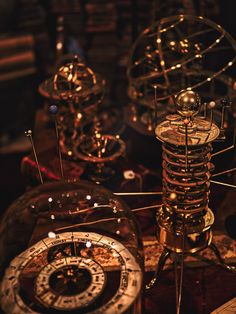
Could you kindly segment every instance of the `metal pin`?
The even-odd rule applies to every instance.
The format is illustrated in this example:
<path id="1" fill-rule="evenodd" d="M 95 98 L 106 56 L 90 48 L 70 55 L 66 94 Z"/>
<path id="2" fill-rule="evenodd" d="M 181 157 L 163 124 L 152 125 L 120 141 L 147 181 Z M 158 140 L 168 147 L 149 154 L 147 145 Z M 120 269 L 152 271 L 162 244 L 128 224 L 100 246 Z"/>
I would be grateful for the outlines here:
<path id="1" fill-rule="evenodd" d="M 212 127 L 213 119 L 213 109 L 210 109 L 210 129 Z"/>
<path id="2" fill-rule="evenodd" d="M 149 209 L 159 208 L 163 206 L 161 205 L 153 205 L 151 206 L 141 207 L 139 208 L 131 209 L 132 212 L 136 212 L 144 210 Z"/>
<path id="3" fill-rule="evenodd" d="M 158 115 L 157 104 L 157 85 L 152 86 L 154 87 L 154 92 L 155 106 L 155 110 L 154 114 L 155 112 L 155 118 L 154 116 L 155 122 L 155 126 L 157 123 L 158 116 L 157 113 Z"/>
<path id="4" fill-rule="evenodd" d="M 181 259 L 180 272 L 180 276 L 178 290 L 177 288 L 178 294 L 177 292 L 178 298 L 176 304 L 176 313 L 179 314 L 180 314 L 180 310 L 182 297 L 183 279 L 184 265 L 184 261 L 185 243 L 185 215 L 184 215 L 182 223 L 182 233 L 181 254 Z M 178 254 L 177 252 L 176 254 Z"/>
<path id="5" fill-rule="evenodd" d="M 141 196 L 144 195 L 142 196 L 151 195 L 161 195 L 164 193 L 160 192 L 116 192 L 118 193 L 113 193 L 113 194 L 121 196 L 136 196 L 134 195 L 139 196 L 137 195 Z"/>
<path id="6" fill-rule="evenodd" d="M 55 232 L 66 230 L 68 230 L 75 227 L 80 227 L 90 225 L 100 223 L 111 221 L 117 220 L 117 218 L 103 218 L 105 219 L 93 220 L 95 221 L 84 222 L 76 224 L 70 225 L 63 227 L 62 227 L 55 229 Z M 137 212 L 142 210 L 155 208 L 159 208 L 163 205 L 152 205 L 154 206 L 149 206 L 140 208 L 136 208 L 131 210 L 133 212 Z M 126 219 L 121 217 L 120 219 Z"/>
<path id="7" fill-rule="evenodd" d="M 225 116 L 225 110 L 228 106 L 229 108 L 231 104 L 231 101 L 227 98 L 223 98 L 221 101 L 222 111 L 221 118 L 221 122 L 220 129 L 223 130 L 224 130 Z"/>
<path id="8" fill-rule="evenodd" d="M 234 144 L 230 146 L 217 152 L 212 154 L 212 157 L 219 155 L 234 148 L 235 145 Z"/>
<path id="9" fill-rule="evenodd" d="M 221 122 L 220 129 L 222 130 L 223 129 L 224 131 L 224 126 L 225 112 L 225 106 L 223 106 L 222 109 L 221 118 Z"/>
<path id="10" fill-rule="evenodd" d="M 214 177 L 229 173 L 230 173 L 236 170 L 236 168 L 232 168 L 227 170 L 211 175 L 213 176 L 210 177 Z"/>
<path id="11" fill-rule="evenodd" d="M 222 110 L 221 115 L 221 121 L 220 130 L 220 134 L 219 138 L 221 139 L 225 139 L 225 128 L 224 126 L 225 122 L 225 118 L 226 108 L 229 107 L 230 107 L 231 103 L 229 99 L 227 98 L 223 98 L 221 101 Z"/>
<path id="12" fill-rule="evenodd" d="M 49 108 L 49 110 L 53 118 L 54 122 L 56 136 L 57 144 L 58 155 L 59 159 L 60 169 L 61 178 L 64 179 L 64 174 L 62 160 L 62 156 L 60 148 L 60 141 L 59 136 L 58 125 L 57 121 L 56 116 L 58 109 L 59 108 L 55 105 L 51 105 Z"/>
<path id="13" fill-rule="evenodd" d="M 213 109 L 215 108 L 216 104 L 214 101 L 212 101 L 209 103 L 210 113 L 210 130 L 212 128 L 213 120 Z"/>
<path id="14" fill-rule="evenodd" d="M 190 121 L 186 118 L 184 121 L 185 127 L 185 166 L 187 170 L 188 167 L 188 125 Z"/>
<path id="15" fill-rule="evenodd" d="M 218 181 L 210 180 L 211 183 L 220 185 L 232 188 L 236 188 L 236 185 L 234 185 L 222 182 Z"/>
<path id="16" fill-rule="evenodd" d="M 31 144 L 35 160 L 37 167 L 38 172 L 40 181 L 42 185 L 44 183 L 43 180 L 41 172 L 40 167 L 38 160 L 37 155 L 35 148 L 34 142 L 32 136 L 32 130 L 28 130 L 24 132 L 26 133 L 24 134 L 28 137 L 29 137 Z"/>
<path id="17" fill-rule="evenodd" d="M 206 120 L 207 114 L 207 103 L 205 103 L 203 104 L 204 108 L 204 115 L 203 115 Z"/>

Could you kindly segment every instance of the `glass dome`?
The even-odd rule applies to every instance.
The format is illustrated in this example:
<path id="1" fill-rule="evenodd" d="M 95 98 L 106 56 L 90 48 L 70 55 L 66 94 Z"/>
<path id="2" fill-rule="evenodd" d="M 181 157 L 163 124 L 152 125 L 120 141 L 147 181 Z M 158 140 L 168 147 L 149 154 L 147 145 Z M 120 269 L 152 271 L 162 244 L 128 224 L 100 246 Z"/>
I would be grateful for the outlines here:
<path id="1" fill-rule="evenodd" d="M 132 213 L 122 201 L 109 191 L 98 185 L 86 182 L 76 182 L 54 182 L 41 185 L 27 192 L 10 206 L 3 217 L 0 229 L 0 269 L 2 278 L 1 287 L 1 308 L 6 313 L 128 313 L 140 313 L 140 294 L 142 286 L 143 258 L 142 243 L 136 221 Z"/>
<path id="2" fill-rule="evenodd" d="M 181 15 L 165 17 L 144 30 L 136 40 L 131 50 L 127 73 L 129 84 L 128 93 L 131 101 L 129 117 L 132 124 L 142 123 L 152 134 L 157 122 L 162 120 L 168 112 L 174 112 L 173 96 L 177 94 L 182 90 L 193 90 L 201 94 L 203 102 L 207 101 L 216 100 L 226 96 L 235 97 L 235 80 L 230 77 L 235 74 L 236 64 L 236 42 L 221 26 L 209 20 L 199 16 Z"/>

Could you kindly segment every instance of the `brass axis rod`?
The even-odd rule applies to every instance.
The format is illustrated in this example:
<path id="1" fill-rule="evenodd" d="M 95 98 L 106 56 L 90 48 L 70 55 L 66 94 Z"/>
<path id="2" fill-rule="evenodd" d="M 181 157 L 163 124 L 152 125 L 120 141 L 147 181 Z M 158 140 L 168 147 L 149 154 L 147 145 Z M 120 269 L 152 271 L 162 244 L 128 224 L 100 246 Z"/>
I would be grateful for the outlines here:
<path id="1" fill-rule="evenodd" d="M 213 177 L 214 177 L 222 175 L 228 173 L 232 172 L 236 170 L 236 166 L 235 168 L 233 168 L 217 173 L 210 176 Z"/>
<path id="2" fill-rule="evenodd" d="M 211 183 L 220 185 L 232 188 L 236 188 L 236 185 L 234 185 L 222 182 L 211 180 L 210 181 Z"/>
<path id="3" fill-rule="evenodd" d="M 90 225 L 98 223 L 110 221 L 120 219 L 124 219 L 124 217 L 118 217 L 116 218 L 106 218 L 93 221 L 70 225 L 68 226 L 55 229 L 56 232 L 71 229 L 73 227 L 78 227 L 83 226 Z M 130 210 L 133 212 L 141 211 L 142 210 L 154 208 L 160 207 L 163 205 L 152 205 L 154 206 L 149 206 L 145 207 L 137 208 Z"/>
<path id="4" fill-rule="evenodd" d="M 164 193 L 160 192 L 114 192 L 113 194 L 117 195 L 118 196 L 139 196 L 154 195 L 161 195 Z"/>

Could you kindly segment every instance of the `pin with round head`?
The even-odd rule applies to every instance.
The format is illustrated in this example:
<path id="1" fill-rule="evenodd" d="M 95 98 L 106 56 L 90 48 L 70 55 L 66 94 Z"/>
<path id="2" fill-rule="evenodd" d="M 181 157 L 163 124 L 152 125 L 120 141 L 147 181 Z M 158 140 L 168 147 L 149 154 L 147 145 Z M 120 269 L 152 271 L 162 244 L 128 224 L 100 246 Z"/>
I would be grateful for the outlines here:
<path id="1" fill-rule="evenodd" d="M 210 109 L 214 109 L 216 106 L 216 102 L 214 101 L 210 101 L 208 105 Z"/>
<path id="2" fill-rule="evenodd" d="M 62 162 L 62 155 L 61 153 L 59 141 L 60 141 L 59 137 L 59 133 L 57 120 L 56 115 L 58 111 L 58 106 L 54 104 L 49 106 L 49 111 L 52 116 L 54 123 L 55 130 L 57 142 L 58 158 L 59 156 L 60 172 L 62 180 L 64 178 L 64 174 Z"/>
<path id="3" fill-rule="evenodd" d="M 229 97 L 226 97 L 222 98 L 220 102 L 222 107 L 230 107 L 232 104 L 232 102 Z"/>
<path id="4" fill-rule="evenodd" d="M 25 132 L 25 134 L 27 137 L 31 137 L 32 135 L 32 130 L 28 129 L 30 130 L 26 130 Z"/>
<path id="5" fill-rule="evenodd" d="M 221 117 L 221 124 L 220 128 L 222 131 L 225 127 L 225 110 L 230 107 L 231 107 L 232 103 L 232 101 L 228 98 L 230 97 L 223 97 L 225 98 L 221 99 L 220 103 L 222 108 Z"/>
<path id="6" fill-rule="evenodd" d="M 74 63 L 78 63 L 79 61 L 79 57 L 76 53 L 76 55 L 74 55 L 73 62 Z"/>
<path id="7" fill-rule="evenodd" d="M 220 130 L 220 134 L 218 138 L 218 139 L 223 140 L 227 139 L 226 138 L 225 133 L 225 121 L 226 109 L 230 107 L 232 104 L 232 103 L 229 98 L 230 97 L 223 97 L 225 98 L 221 99 L 220 103 L 222 108 L 221 113 L 221 119 Z"/>
<path id="8" fill-rule="evenodd" d="M 186 117 L 183 121 L 186 126 L 190 123 L 190 120 L 187 118 Z"/>
<path id="9" fill-rule="evenodd" d="M 50 104 L 49 109 L 50 114 L 55 115 L 58 113 L 58 106 L 54 104 L 55 105 L 51 105 Z"/>
<path id="10" fill-rule="evenodd" d="M 39 178 L 39 179 L 41 183 L 42 184 L 43 184 L 43 180 L 40 167 L 38 160 L 38 158 L 35 147 L 33 137 L 32 130 L 29 129 L 25 131 L 25 135 L 29 138 L 31 144 L 32 150 L 35 160 L 37 167 Z"/>
<path id="11" fill-rule="evenodd" d="M 210 110 L 210 129 L 211 129 L 213 121 L 213 111 L 216 106 L 216 102 L 214 101 L 210 101 L 208 105 L 208 107 Z"/>

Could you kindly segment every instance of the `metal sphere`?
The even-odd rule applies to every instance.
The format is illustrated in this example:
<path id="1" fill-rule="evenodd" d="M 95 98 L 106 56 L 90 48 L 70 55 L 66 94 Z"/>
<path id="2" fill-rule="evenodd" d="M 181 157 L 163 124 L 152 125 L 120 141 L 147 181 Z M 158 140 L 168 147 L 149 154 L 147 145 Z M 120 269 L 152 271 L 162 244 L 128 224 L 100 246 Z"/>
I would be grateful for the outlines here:
<path id="1" fill-rule="evenodd" d="M 187 117 L 191 117 L 197 114 L 200 108 L 201 102 L 200 96 L 195 92 L 191 90 L 186 90 L 182 91 L 176 96 L 175 100 L 177 111 L 181 116 Z"/>
<path id="2" fill-rule="evenodd" d="M 71 62 L 61 66 L 54 76 L 53 79 L 54 90 L 63 98 L 67 98 L 74 95 L 85 96 L 90 95 L 93 87 L 97 85 L 97 79 L 95 73 L 88 67 L 84 63 L 76 62 Z"/>

